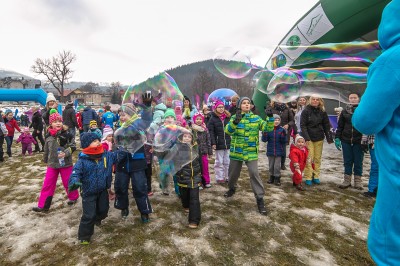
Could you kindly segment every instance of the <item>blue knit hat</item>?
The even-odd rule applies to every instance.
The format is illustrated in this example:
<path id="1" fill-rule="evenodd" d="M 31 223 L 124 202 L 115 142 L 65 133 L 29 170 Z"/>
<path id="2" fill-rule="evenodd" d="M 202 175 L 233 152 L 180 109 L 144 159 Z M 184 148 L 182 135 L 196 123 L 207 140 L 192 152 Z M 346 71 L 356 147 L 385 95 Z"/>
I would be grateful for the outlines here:
<path id="1" fill-rule="evenodd" d="M 81 144 L 81 148 L 84 149 L 88 147 L 93 141 L 97 139 L 98 140 L 100 141 L 100 139 L 98 135 L 94 133 L 89 132 L 85 132 L 80 135 Z"/>

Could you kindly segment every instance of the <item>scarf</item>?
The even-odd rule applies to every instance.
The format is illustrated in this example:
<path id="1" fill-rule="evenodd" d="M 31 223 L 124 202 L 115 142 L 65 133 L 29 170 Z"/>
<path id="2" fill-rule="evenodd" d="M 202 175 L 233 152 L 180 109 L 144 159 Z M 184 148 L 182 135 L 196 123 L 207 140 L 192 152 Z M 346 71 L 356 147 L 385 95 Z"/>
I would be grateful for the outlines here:
<path id="1" fill-rule="evenodd" d="M 58 129 L 54 129 L 50 127 L 48 130 L 48 132 L 49 132 L 51 136 L 55 137 L 58 132 L 61 131 L 62 128 Z"/>
<path id="2" fill-rule="evenodd" d="M 204 123 L 203 122 L 201 126 L 200 124 L 200 126 L 196 124 L 192 124 L 192 127 L 195 131 L 202 132 L 206 131 L 206 128 Z"/>
<path id="3" fill-rule="evenodd" d="M 111 151 L 112 149 L 112 147 L 113 143 L 106 140 L 105 140 L 101 143 L 106 143 L 108 146 L 108 151 Z"/>
<path id="4" fill-rule="evenodd" d="M 101 145 L 100 145 L 96 147 L 92 147 L 88 146 L 87 148 L 82 149 L 82 152 L 85 154 L 91 156 L 89 155 L 101 155 L 98 157 L 102 157 L 101 156 L 104 152 L 103 146 Z M 94 156 L 96 157 L 98 156 Z"/>

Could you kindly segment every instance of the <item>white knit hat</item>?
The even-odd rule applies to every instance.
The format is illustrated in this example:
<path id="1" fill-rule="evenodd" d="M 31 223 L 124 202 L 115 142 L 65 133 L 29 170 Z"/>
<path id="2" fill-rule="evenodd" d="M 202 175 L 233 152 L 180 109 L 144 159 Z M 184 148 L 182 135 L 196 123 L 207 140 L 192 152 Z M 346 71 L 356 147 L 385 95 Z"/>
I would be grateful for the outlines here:
<path id="1" fill-rule="evenodd" d="M 297 135 L 295 139 L 295 144 L 297 144 L 297 142 L 299 139 L 303 139 L 305 138 L 299 135 Z"/>
<path id="2" fill-rule="evenodd" d="M 104 141 L 107 137 L 108 136 L 114 133 L 112 128 L 108 125 L 107 125 L 103 128 L 103 132 L 102 141 Z"/>
<path id="3" fill-rule="evenodd" d="M 48 93 L 46 100 L 46 104 L 50 101 L 56 101 L 56 99 L 53 93 Z"/>

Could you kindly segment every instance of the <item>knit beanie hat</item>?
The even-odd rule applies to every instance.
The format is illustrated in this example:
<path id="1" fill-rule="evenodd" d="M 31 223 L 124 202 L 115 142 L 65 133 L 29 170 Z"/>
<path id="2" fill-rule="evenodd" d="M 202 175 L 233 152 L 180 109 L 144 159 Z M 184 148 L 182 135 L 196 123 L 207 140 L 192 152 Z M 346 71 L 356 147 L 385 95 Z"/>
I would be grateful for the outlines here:
<path id="1" fill-rule="evenodd" d="M 104 141 L 108 136 L 113 134 L 114 133 L 112 128 L 108 125 L 107 125 L 103 128 L 103 132 L 102 141 Z"/>
<path id="2" fill-rule="evenodd" d="M 25 127 L 23 130 L 24 133 L 29 133 L 30 131 L 29 127 Z"/>
<path id="3" fill-rule="evenodd" d="M 222 101 L 218 100 L 214 103 L 213 110 L 216 110 L 218 106 L 223 105 L 224 107 L 224 103 Z"/>
<path id="4" fill-rule="evenodd" d="M 305 138 L 299 135 L 297 135 L 295 139 L 295 144 L 297 144 L 297 142 L 299 139 L 303 139 Z"/>
<path id="5" fill-rule="evenodd" d="M 14 112 L 10 109 L 6 109 L 5 113 L 6 117 L 8 113 L 12 113 Z"/>
<path id="6" fill-rule="evenodd" d="M 94 140 L 98 139 L 100 142 L 100 139 L 98 135 L 94 133 L 89 132 L 85 132 L 80 135 L 81 144 L 81 148 L 84 149 L 88 147 Z"/>
<path id="7" fill-rule="evenodd" d="M 99 109 L 98 112 L 99 113 L 103 113 L 105 111 L 103 109 Z"/>
<path id="8" fill-rule="evenodd" d="M 53 122 L 57 121 L 61 121 L 62 122 L 63 120 L 61 116 L 57 111 L 56 109 L 51 109 L 50 111 L 49 122 L 50 126 Z"/>
<path id="9" fill-rule="evenodd" d="M 79 110 L 85 109 L 84 108 L 84 106 L 81 105 L 76 108 Z"/>
<path id="10" fill-rule="evenodd" d="M 54 93 L 48 93 L 46 100 L 46 104 L 50 101 L 56 101 L 56 99 L 54 95 L 52 94 Z"/>
<path id="11" fill-rule="evenodd" d="M 133 116 L 138 112 L 134 111 L 136 110 L 135 106 L 131 103 L 126 103 L 121 106 L 122 113 L 123 112 L 128 115 L 132 117 Z"/>
<path id="12" fill-rule="evenodd" d="M 193 115 L 193 122 L 196 123 L 196 121 L 197 117 L 201 117 L 202 119 L 203 124 L 204 122 L 204 118 L 203 114 L 202 114 L 198 112 L 197 113 Z"/>
<path id="13" fill-rule="evenodd" d="M 90 127 L 95 126 L 97 126 L 97 122 L 95 120 L 91 120 L 89 124 Z"/>
<path id="14" fill-rule="evenodd" d="M 273 114 L 273 116 L 274 120 L 278 119 L 281 120 L 281 117 L 277 114 Z"/>
<path id="15" fill-rule="evenodd" d="M 69 101 L 68 102 L 67 100 L 66 105 L 73 105 L 73 102 L 71 100 Z"/>
<path id="16" fill-rule="evenodd" d="M 240 98 L 240 99 L 237 106 L 239 108 L 241 108 L 241 105 L 244 100 L 248 100 L 249 102 L 250 103 L 251 103 L 251 99 L 248 97 L 244 97 Z"/>
<path id="17" fill-rule="evenodd" d="M 169 108 L 169 109 L 166 110 L 163 118 L 165 119 L 166 118 L 170 116 L 174 118 L 176 121 L 176 116 L 174 110 Z"/>

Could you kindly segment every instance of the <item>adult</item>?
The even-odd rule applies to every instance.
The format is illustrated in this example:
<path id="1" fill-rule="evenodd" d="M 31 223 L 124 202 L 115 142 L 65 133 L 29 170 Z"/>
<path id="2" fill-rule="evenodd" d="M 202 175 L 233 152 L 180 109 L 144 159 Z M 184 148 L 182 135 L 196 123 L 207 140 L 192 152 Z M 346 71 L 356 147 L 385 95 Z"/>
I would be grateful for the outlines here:
<path id="1" fill-rule="evenodd" d="M 29 125 L 29 119 L 28 115 L 25 114 L 25 112 L 21 114 L 20 119 L 20 125 L 23 127 L 28 127 Z"/>
<path id="2" fill-rule="evenodd" d="M 95 110 L 91 108 L 92 107 L 88 105 L 84 110 L 81 115 L 82 117 L 83 130 L 84 132 L 88 132 L 90 127 L 90 121 L 94 120 L 97 121 L 97 115 Z"/>
<path id="3" fill-rule="evenodd" d="M 205 124 L 207 125 L 211 117 L 211 113 L 212 114 L 209 108 L 206 104 L 204 104 L 202 110 L 202 112 L 204 116 Z"/>
<path id="4" fill-rule="evenodd" d="M 5 138 L 8 134 L 8 131 L 5 125 L 4 120 L 0 109 L 0 162 L 2 162 L 4 161 L 4 157 L 3 146 Z"/>
<path id="5" fill-rule="evenodd" d="M 216 182 L 219 183 L 224 183 L 228 180 L 229 160 L 229 152 L 231 141 L 231 137 L 225 131 L 225 127 L 228 123 L 230 118 L 226 115 L 225 110 L 224 103 L 221 101 L 217 101 L 214 106 L 214 111 L 211 115 L 210 119 L 207 125 L 209 132 L 211 141 L 212 149 L 215 150 L 215 166 L 214 166 Z"/>
<path id="6" fill-rule="evenodd" d="M 342 184 L 340 184 L 338 188 L 345 189 L 351 186 L 352 176 L 354 172 L 354 188 L 362 190 L 362 176 L 364 152 L 361 145 L 362 134 L 358 130 L 353 127 L 352 120 L 353 114 L 359 103 L 359 95 L 356 93 L 351 93 L 348 97 L 349 103 L 341 113 L 339 117 L 338 124 L 335 136 L 335 145 L 338 150 L 342 150 L 343 155 L 344 173 L 344 178 Z"/>
<path id="7" fill-rule="evenodd" d="M 228 111 L 232 115 L 236 114 L 237 110 L 237 104 L 240 98 L 239 95 L 236 94 L 231 97 L 231 105 Z"/>
<path id="8" fill-rule="evenodd" d="M 286 170 L 285 161 L 286 161 L 287 147 L 290 141 L 290 134 L 291 130 L 295 128 L 295 126 L 294 117 L 292 112 L 287 106 L 285 103 L 281 103 L 272 101 L 271 104 L 272 113 L 275 114 L 279 115 L 281 119 L 281 123 L 280 126 L 281 126 L 285 129 L 286 133 L 286 144 L 283 150 L 283 153 L 281 157 L 281 170 Z"/>
<path id="9" fill-rule="evenodd" d="M 301 115 L 300 128 L 301 126 L 302 135 L 306 141 L 306 145 L 309 150 L 309 155 L 304 173 L 305 185 L 320 184 L 320 170 L 322 155 L 323 143 L 326 136 L 328 144 L 334 143 L 330 132 L 331 127 L 328 116 L 325 110 L 323 99 L 316 95 L 311 95 L 308 105 L 306 106 Z"/>
<path id="10" fill-rule="evenodd" d="M 34 152 L 44 152 L 45 140 L 44 142 L 43 134 L 43 130 L 44 128 L 42 116 L 38 106 L 35 106 L 31 108 L 33 113 L 32 118 L 32 122 L 30 126 L 28 127 L 33 128 L 33 132 L 32 135 L 36 142 Z M 43 148 L 40 149 L 39 145 L 39 140 Z"/>
<path id="11" fill-rule="evenodd" d="M 103 120 L 104 110 L 101 108 L 100 107 L 97 111 L 97 120 L 96 120 L 98 127 L 101 131 L 103 131 L 104 123 L 103 125 Z"/>
<path id="12" fill-rule="evenodd" d="M 191 126 L 193 115 L 198 112 L 197 108 L 193 105 L 191 103 L 190 99 L 186 96 L 184 96 L 183 103 L 183 117 L 185 120 L 187 125 Z"/>
<path id="13" fill-rule="evenodd" d="M 78 106 L 78 112 L 76 114 L 76 119 L 78 127 L 79 132 L 79 136 L 84 132 L 83 129 L 82 116 L 83 110 L 84 112 L 84 107 L 82 106 Z"/>
<path id="14" fill-rule="evenodd" d="M 14 119 L 13 112 L 9 109 L 8 108 L 5 112 L 4 122 L 6 126 L 8 133 L 6 137 L 5 138 L 7 146 L 7 155 L 10 157 L 12 157 L 11 146 L 12 146 L 15 130 L 16 128 L 20 133 L 21 131 L 21 130 L 18 125 L 17 121 Z"/>
<path id="15" fill-rule="evenodd" d="M 71 143 L 75 144 L 76 129 L 78 126 L 77 120 L 76 117 L 76 113 L 73 107 L 73 103 L 72 101 L 68 101 L 62 114 L 63 122 L 67 127 L 68 125 L 68 132 L 72 135 L 72 139 Z"/>
<path id="16" fill-rule="evenodd" d="M 117 120 L 115 114 L 111 112 L 111 108 L 110 106 L 106 106 L 105 108 L 106 112 L 102 115 L 102 122 L 104 125 L 108 125 L 112 130 L 114 128 L 114 124 Z"/>
<path id="17" fill-rule="evenodd" d="M 297 108 L 294 117 L 297 134 L 301 135 L 302 137 L 301 126 L 301 116 L 302 112 L 304 109 L 307 103 L 307 98 L 302 96 L 297 99 Z"/>
<path id="18" fill-rule="evenodd" d="M 376 198 L 377 194 L 378 187 L 379 171 L 379 167 L 378 162 L 376 158 L 375 149 L 374 143 L 375 137 L 374 135 L 365 135 L 365 133 L 362 137 L 362 142 L 361 140 L 362 145 L 367 146 L 370 153 L 371 164 L 370 165 L 369 179 L 368 186 L 368 191 L 364 192 L 363 195 L 370 198 Z"/>
<path id="19" fill-rule="evenodd" d="M 400 0 L 392 0 L 384 9 L 378 31 L 378 39 L 383 52 L 368 69 L 367 87 L 360 103 L 353 115 L 353 124 L 355 128 L 364 134 L 375 134 L 375 150 L 379 168 L 379 190 L 370 221 L 368 240 L 368 246 L 371 256 L 377 265 L 398 265 L 400 260 L 400 180 L 399 175 L 400 157 L 398 156 L 400 148 L 400 99 L 398 95 L 400 84 L 400 69 L 399 65 L 400 57 Z"/>
<path id="20" fill-rule="evenodd" d="M 42 109 L 41 114 L 44 121 L 47 127 L 49 126 L 49 122 L 50 112 L 51 109 L 57 109 L 58 105 L 58 104 L 54 95 L 52 94 L 54 93 L 48 93 L 46 100 L 46 104 L 44 109 Z"/>

